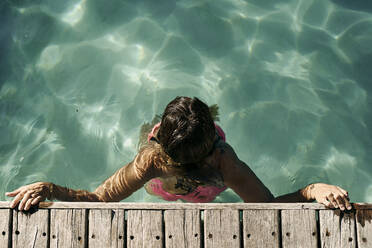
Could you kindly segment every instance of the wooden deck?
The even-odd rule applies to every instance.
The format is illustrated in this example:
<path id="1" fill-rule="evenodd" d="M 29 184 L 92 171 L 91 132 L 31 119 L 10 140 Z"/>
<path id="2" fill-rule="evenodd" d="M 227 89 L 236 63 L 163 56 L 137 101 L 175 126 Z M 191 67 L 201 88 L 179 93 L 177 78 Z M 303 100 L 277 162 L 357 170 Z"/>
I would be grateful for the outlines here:
<path id="1" fill-rule="evenodd" d="M 178 248 L 187 247 L 221 248 L 226 247 L 292 247 L 296 248 L 305 247 L 345 247 L 372 248 L 372 204 L 353 204 L 354 209 L 347 213 L 343 213 L 338 210 L 330 210 L 319 204 L 308 203 L 282 204 L 226 204 L 136 203 L 91 203 L 45 202 L 41 204 L 39 209 L 34 209 L 29 213 L 8 209 L 9 202 L 0 202 L 0 248 L 17 247 L 23 248 L 30 247 L 128 247 L 139 248 L 174 247 Z"/>

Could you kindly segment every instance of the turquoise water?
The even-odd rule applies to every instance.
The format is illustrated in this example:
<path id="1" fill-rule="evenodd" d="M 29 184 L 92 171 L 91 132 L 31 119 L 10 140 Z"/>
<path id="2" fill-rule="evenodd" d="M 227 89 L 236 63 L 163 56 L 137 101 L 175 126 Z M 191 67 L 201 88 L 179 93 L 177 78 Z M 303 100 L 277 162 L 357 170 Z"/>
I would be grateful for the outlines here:
<path id="1" fill-rule="evenodd" d="M 6 200 L 4 192 L 35 181 L 51 181 L 61 185 L 92 190 L 121 166 L 129 162 L 135 155 L 140 126 L 162 112 L 166 104 L 177 95 L 197 96 L 209 104 L 219 103 L 221 113 L 220 124 L 226 132 L 228 141 L 235 149 L 240 158 L 248 164 L 275 195 L 291 192 L 312 182 L 324 182 L 338 185 L 350 191 L 352 201 L 372 202 L 372 112 L 372 2 L 363 0 L 185 0 L 181 1 L 161 0 L 132 1 L 116 0 L 60 0 L 9 0 L 0 2 L 0 200 Z M 161 201 L 141 189 L 124 201 Z M 215 200 L 219 202 L 235 202 L 241 200 L 229 189 Z"/>

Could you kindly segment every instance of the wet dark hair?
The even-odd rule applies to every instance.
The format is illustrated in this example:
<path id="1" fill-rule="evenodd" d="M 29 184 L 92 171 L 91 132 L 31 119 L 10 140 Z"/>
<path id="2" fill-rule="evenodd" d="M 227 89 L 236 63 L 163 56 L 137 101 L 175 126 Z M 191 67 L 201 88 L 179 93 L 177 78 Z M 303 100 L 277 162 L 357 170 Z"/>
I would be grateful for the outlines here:
<path id="1" fill-rule="evenodd" d="M 213 144 L 215 136 L 215 126 L 208 106 L 196 97 L 192 98 L 186 97 L 177 97 L 167 105 L 162 117 L 161 124 L 157 136 L 158 140 L 165 152 L 175 162 L 183 164 L 197 163 L 207 156 L 213 147 Z"/>

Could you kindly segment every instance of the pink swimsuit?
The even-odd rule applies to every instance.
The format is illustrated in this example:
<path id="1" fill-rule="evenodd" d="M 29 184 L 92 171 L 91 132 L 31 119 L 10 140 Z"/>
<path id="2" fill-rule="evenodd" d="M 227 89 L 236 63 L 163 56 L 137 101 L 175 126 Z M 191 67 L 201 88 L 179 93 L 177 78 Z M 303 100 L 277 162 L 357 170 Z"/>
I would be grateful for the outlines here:
<path id="1" fill-rule="evenodd" d="M 198 186 L 193 192 L 186 194 L 182 195 L 176 194 L 172 194 L 164 190 L 162 186 L 163 182 L 158 178 L 154 178 L 148 182 L 148 184 L 153 192 L 155 194 L 162 197 L 164 200 L 171 201 L 175 201 L 179 199 L 184 200 L 188 202 L 199 203 L 205 203 L 213 201 L 216 197 L 218 195 L 222 192 L 228 188 L 226 186 L 222 187 L 210 186 Z M 216 130 L 218 135 L 225 141 L 225 134 L 223 130 L 215 123 Z M 148 143 L 153 136 L 156 130 L 160 127 L 160 122 L 154 126 L 152 130 L 148 135 Z"/>

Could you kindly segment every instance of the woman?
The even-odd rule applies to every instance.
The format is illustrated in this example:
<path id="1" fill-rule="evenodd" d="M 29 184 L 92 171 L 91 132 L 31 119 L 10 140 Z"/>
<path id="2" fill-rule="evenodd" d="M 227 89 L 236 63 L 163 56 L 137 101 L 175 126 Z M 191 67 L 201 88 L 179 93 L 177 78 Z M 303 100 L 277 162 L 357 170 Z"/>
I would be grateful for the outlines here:
<path id="1" fill-rule="evenodd" d="M 46 182 L 40 182 L 24 186 L 12 192 L 6 193 L 6 196 L 14 197 L 10 207 L 14 208 L 18 205 L 19 210 L 28 210 L 31 206 L 47 199 L 55 199 L 65 201 L 100 201 L 104 202 L 119 201 L 127 197 L 144 185 L 148 193 L 160 196 L 166 200 L 173 201 L 179 199 L 190 202 L 209 202 L 228 187 L 235 191 L 245 202 L 310 202 L 315 200 L 330 208 L 351 209 L 347 192 L 339 187 L 320 183 L 311 184 L 293 193 L 277 197 L 273 195 L 247 165 L 237 157 L 233 149 L 225 140 L 225 135 L 222 129 L 214 123 L 212 116 L 217 117 L 217 107 L 211 108 L 197 98 L 177 97 L 168 104 L 161 118 L 161 122 L 151 127 L 152 129 L 133 161 L 121 168 L 103 183 L 93 192 L 82 190 L 74 190 Z"/>

